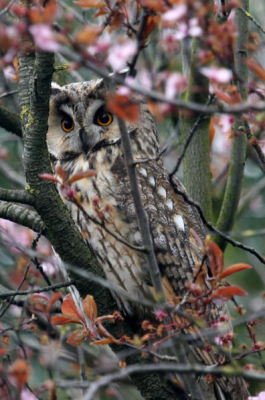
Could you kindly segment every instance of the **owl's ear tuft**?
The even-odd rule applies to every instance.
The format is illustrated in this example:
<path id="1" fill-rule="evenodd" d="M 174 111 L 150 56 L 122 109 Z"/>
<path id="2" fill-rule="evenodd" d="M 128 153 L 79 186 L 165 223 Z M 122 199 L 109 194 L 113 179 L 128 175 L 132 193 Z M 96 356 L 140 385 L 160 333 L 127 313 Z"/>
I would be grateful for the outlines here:
<path id="1" fill-rule="evenodd" d="M 56 95 L 61 92 L 61 86 L 56 83 L 57 82 L 52 82 L 51 87 L 51 94 L 52 96 Z"/>

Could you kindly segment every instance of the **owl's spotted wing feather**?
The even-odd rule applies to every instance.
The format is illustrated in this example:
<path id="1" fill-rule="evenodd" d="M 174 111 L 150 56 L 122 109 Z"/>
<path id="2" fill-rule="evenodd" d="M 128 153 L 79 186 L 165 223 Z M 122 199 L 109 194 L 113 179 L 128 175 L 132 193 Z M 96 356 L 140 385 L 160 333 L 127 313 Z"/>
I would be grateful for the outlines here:
<path id="1" fill-rule="evenodd" d="M 205 237 L 205 230 L 197 211 L 194 207 L 185 202 L 182 196 L 176 195 L 168 180 L 168 171 L 163 167 L 162 162 L 151 161 L 143 165 L 137 166 L 138 176 L 143 203 L 148 215 L 155 251 L 162 277 L 165 294 L 169 302 L 176 302 L 176 297 L 183 299 L 187 293 L 187 283 L 193 281 L 193 273 L 195 265 L 202 262 L 201 250 L 191 231 L 195 232 L 204 243 Z M 232 378 L 220 377 L 216 380 L 229 399 L 245 399 L 249 396 L 244 381 L 240 378 Z M 198 360 L 208 365 L 215 364 L 225 360 L 224 356 L 213 351 L 206 352 L 200 348 L 192 348 Z M 227 305 L 218 306 L 210 305 L 205 316 L 205 322 L 212 322 L 224 315 L 229 315 Z M 129 188 L 128 177 L 124 178 L 124 173 L 121 160 L 117 160 L 118 166 L 114 164 L 112 169 L 127 188 Z M 127 200 L 131 197 L 128 191 L 126 201 L 123 205 L 123 214 L 128 216 L 128 208 L 132 209 L 132 203 Z M 198 335 L 203 344 L 203 339 L 195 325 L 183 330 L 187 333 Z M 180 192 L 187 194 L 182 184 L 174 177 L 174 183 Z M 232 326 L 228 325 L 232 331 Z"/>

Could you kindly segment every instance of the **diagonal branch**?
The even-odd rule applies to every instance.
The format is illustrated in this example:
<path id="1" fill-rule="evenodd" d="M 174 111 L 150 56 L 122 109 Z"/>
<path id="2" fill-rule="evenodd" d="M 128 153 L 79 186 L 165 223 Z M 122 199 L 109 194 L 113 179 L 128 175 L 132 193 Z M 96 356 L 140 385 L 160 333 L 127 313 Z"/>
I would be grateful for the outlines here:
<path id="1" fill-rule="evenodd" d="M 149 224 L 148 217 L 143 205 L 139 188 L 137 180 L 137 176 L 135 168 L 135 164 L 134 160 L 129 136 L 127 130 L 125 122 L 118 117 L 118 122 L 121 135 L 122 144 L 124 152 L 124 156 L 131 188 L 138 224 L 139 229 L 141 233 L 143 245 L 145 249 L 146 253 L 146 257 L 153 287 L 154 287 L 156 300 L 160 303 L 166 303 L 166 299 L 164 293 L 161 277 L 154 250 Z"/>
<path id="2" fill-rule="evenodd" d="M 4 201 L 15 202 L 25 204 L 32 206 L 34 203 L 34 197 L 26 190 L 12 190 L 0 188 L 0 200 Z"/>
<path id="3" fill-rule="evenodd" d="M 45 227 L 44 223 L 39 215 L 34 211 L 30 210 L 18 205 L 13 204 L 9 202 L 0 200 L 0 218 L 6 219 L 31 229 L 37 233 L 43 231 Z"/>
<path id="4" fill-rule="evenodd" d="M 176 194 L 181 195 L 186 202 L 196 208 L 203 222 L 208 229 L 215 234 L 219 236 L 224 240 L 231 244 L 232 246 L 240 248 L 247 251 L 252 254 L 256 256 L 264 265 L 265 263 L 265 258 L 257 251 L 253 248 L 249 246 L 247 246 L 240 242 L 234 240 L 229 236 L 219 230 L 212 225 L 206 218 L 203 212 L 203 211 L 198 203 L 192 200 L 183 192 L 178 189 L 172 178 L 172 176 L 169 176 L 169 180 L 173 189 L 174 190 Z"/>
<path id="5" fill-rule="evenodd" d="M 217 106 L 209 106 L 191 101 L 182 101 L 184 100 L 174 98 L 170 99 L 166 97 L 161 93 L 157 91 L 148 89 L 135 83 L 125 82 L 123 78 L 118 75 L 113 75 L 112 79 L 114 83 L 126 86 L 137 93 L 139 93 L 155 101 L 167 103 L 180 109 L 184 109 L 192 111 L 196 113 L 201 113 L 205 115 L 223 114 L 236 115 L 240 115 L 244 112 L 253 111 L 265 111 L 265 101 L 262 101 L 255 103 L 249 101 L 245 101 L 238 105 L 232 106 L 224 106 L 220 104 Z M 61 53 L 70 60 L 75 61 L 81 65 L 82 65 L 94 72 L 98 75 L 107 80 L 109 79 L 109 75 L 106 70 L 91 62 L 85 59 L 81 56 L 67 49 L 63 49 Z"/>

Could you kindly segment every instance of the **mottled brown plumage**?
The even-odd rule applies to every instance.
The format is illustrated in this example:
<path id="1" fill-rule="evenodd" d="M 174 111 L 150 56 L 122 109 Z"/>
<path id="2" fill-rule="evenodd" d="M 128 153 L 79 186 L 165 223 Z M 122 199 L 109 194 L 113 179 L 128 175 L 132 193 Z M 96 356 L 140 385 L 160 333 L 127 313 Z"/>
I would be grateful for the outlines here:
<path id="1" fill-rule="evenodd" d="M 81 203 L 87 215 L 95 219 L 103 212 L 105 226 L 118 237 L 136 246 L 142 245 L 122 149 L 117 119 L 114 115 L 112 122 L 106 125 L 99 125 L 97 116 L 107 113 L 105 102 L 107 92 L 103 79 L 88 82 L 71 84 L 61 88 L 53 87 L 50 107 L 49 128 L 47 141 L 54 167 L 59 165 L 71 175 L 94 168 L 97 172 L 96 177 L 79 180 L 76 184 L 76 188 L 81 194 Z M 191 232 L 191 228 L 204 242 L 205 234 L 204 227 L 195 208 L 185 202 L 182 196 L 176 195 L 168 179 L 168 173 L 160 160 L 137 165 L 138 183 L 141 191 L 143 203 L 148 216 L 155 250 L 168 301 L 175 297 L 183 298 L 187 291 L 186 286 L 188 281 L 192 282 L 194 266 L 201 261 L 202 255 L 198 244 Z M 144 253 L 131 248 L 116 239 L 103 228 L 87 218 L 74 204 L 64 199 L 73 218 L 84 234 L 85 239 L 95 254 L 110 284 L 121 288 L 140 299 L 152 297 L 151 283 Z M 130 137 L 135 160 L 155 157 L 160 153 L 155 122 L 145 103 L 138 99 L 141 113 L 138 126 L 128 122 L 127 127 Z M 227 399 L 246 399 L 248 394 L 242 379 L 219 378 L 218 381 Z M 136 313 L 143 317 L 148 312 L 140 305 L 134 305 L 122 295 L 114 293 L 120 309 L 129 314 Z M 211 364 L 217 363 L 218 357 L 214 352 L 208 353 L 197 350 L 196 355 L 202 363 Z M 216 308 L 212 305 L 209 311 L 209 320 L 228 312 L 226 307 Z M 175 184 L 181 191 L 186 192 L 181 183 L 175 178 Z M 62 126 L 69 128 L 72 120 L 74 127 L 68 132 L 63 130 Z M 208 398 L 214 398 L 212 393 Z"/>

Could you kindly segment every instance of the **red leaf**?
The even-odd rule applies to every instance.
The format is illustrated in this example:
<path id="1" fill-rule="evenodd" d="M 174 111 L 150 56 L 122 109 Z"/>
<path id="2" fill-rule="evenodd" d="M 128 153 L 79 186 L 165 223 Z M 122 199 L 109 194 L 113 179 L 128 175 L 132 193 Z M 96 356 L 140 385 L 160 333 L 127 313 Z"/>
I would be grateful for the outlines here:
<path id="1" fill-rule="evenodd" d="M 93 321 L 97 318 L 97 306 L 94 300 L 93 296 L 87 295 L 83 301 L 83 306 L 85 314 Z"/>
<path id="2" fill-rule="evenodd" d="M 54 292 L 52 297 L 48 303 L 46 311 L 49 312 L 50 312 L 55 302 L 61 298 L 62 296 L 60 292 Z"/>
<path id="3" fill-rule="evenodd" d="M 97 171 L 93 170 L 89 170 L 87 171 L 78 173 L 72 176 L 65 182 L 68 184 L 70 184 L 79 180 L 90 177 L 95 176 L 97 173 Z"/>
<path id="4" fill-rule="evenodd" d="M 59 166 L 56 166 L 55 171 L 56 171 L 56 175 L 58 175 L 64 183 L 67 175 L 67 172 L 63 169 L 61 165 L 57 165 Z"/>
<path id="5" fill-rule="evenodd" d="M 234 104 L 234 101 L 230 96 L 220 89 L 215 85 L 213 85 L 214 90 L 217 97 L 224 102 L 228 104 Z"/>
<path id="6" fill-rule="evenodd" d="M 67 341 L 70 345 L 75 346 L 75 347 L 80 345 L 84 340 L 87 336 L 87 332 L 84 328 L 80 328 L 71 334 Z"/>
<path id="7" fill-rule="evenodd" d="M 81 321 L 82 321 L 82 317 L 76 306 L 72 297 L 71 294 L 69 294 L 64 298 L 63 303 L 61 309 L 62 313 L 69 317 L 76 319 L 78 319 Z"/>
<path id="8" fill-rule="evenodd" d="M 265 82 L 265 69 L 258 63 L 252 58 L 251 58 L 247 60 L 247 63 L 250 70 L 254 73 L 264 82 Z"/>
<path id="9" fill-rule="evenodd" d="M 104 345 L 114 343 L 116 343 L 116 341 L 111 340 L 113 339 L 107 338 L 105 338 L 103 339 L 91 342 L 91 344 L 96 345 Z"/>
<path id="10" fill-rule="evenodd" d="M 94 44 L 97 39 L 102 32 L 102 27 L 99 25 L 88 25 L 90 26 L 86 26 L 78 32 L 77 31 L 76 38 L 77 42 L 81 44 L 88 45 Z"/>
<path id="11" fill-rule="evenodd" d="M 8 368 L 9 373 L 12 377 L 16 384 L 18 390 L 21 391 L 23 387 L 27 382 L 31 374 L 31 369 L 29 363 L 24 360 L 18 359 Z"/>
<path id="12" fill-rule="evenodd" d="M 50 321 L 52 325 L 61 325 L 69 323 L 75 323 L 79 324 L 81 323 L 79 319 L 69 318 L 71 317 L 59 316 L 54 316 L 56 317 L 51 317 Z"/>
<path id="13" fill-rule="evenodd" d="M 75 4 L 80 7 L 85 8 L 98 8 L 106 6 L 105 2 L 97 0 L 80 0 L 78 1 L 74 1 Z"/>
<path id="14" fill-rule="evenodd" d="M 207 248 L 207 253 L 213 277 L 216 277 L 222 272 L 223 268 L 223 254 L 221 250 L 217 244 L 211 241 L 208 245 Z"/>
<path id="15" fill-rule="evenodd" d="M 199 296 L 203 295 L 202 294 L 202 290 L 201 287 L 197 284 L 190 282 L 188 282 L 187 286 L 187 290 Z"/>
<path id="16" fill-rule="evenodd" d="M 221 279 L 223 279 L 231 275 L 240 271 L 252 268 L 253 267 L 247 264 L 241 263 L 237 263 L 239 264 L 235 264 L 228 267 L 221 273 L 220 278 Z"/>
<path id="17" fill-rule="evenodd" d="M 232 298 L 234 296 L 247 296 L 247 292 L 237 286 L 231 286 L 227 287 L 224 287 L 220 288 L 213 292 L 211 296 L 210 295 L 210 299 L 219 298 L 223 299 L 224 300 L 228 300 Z"/>
<path id="18" fill-rule="evenodd" d="M 116 94 L 111 94 L 107 101 L 108 109 L 114 113 L 117 117 L 128 121 L 134 123 L 138 123 L 139 119 L 139 106 L 131 100 L 130 100 L 128 96 L 124 95 Z"/>
<path id="19" fill-rule="evenodd" d="M 39 177 L 45 180 L 51 181 L 53 182 L 60 183 L 60 181 L 55 177 L 51 174 L 45 173 L 40 175 L 39 176 Z"/>

